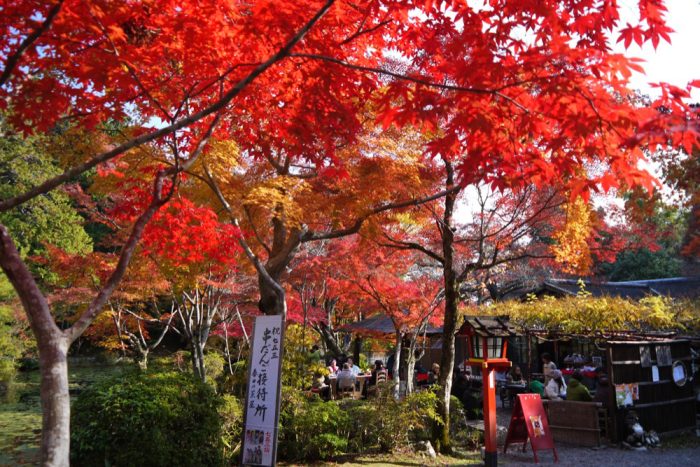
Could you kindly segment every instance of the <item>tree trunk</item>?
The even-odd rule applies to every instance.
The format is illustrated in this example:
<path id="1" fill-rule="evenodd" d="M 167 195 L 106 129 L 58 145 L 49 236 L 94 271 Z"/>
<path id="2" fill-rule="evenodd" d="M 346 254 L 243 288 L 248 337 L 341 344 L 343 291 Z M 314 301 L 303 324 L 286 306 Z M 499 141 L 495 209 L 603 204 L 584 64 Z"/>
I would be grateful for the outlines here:
<path id="1" fill-rule="evenodd" d="M 397 331 L 396 336 L 395 358 L 394 359 L 392 371 L 395 385 L 394 386 L 394 395 L 395 399 L 398 399 L 400 395 L 400 379 L 399 374 L 401 357 L 401 353 L 403 337 L 403 333 Z"/>
<path id="2" fill-rule="evenodd" d="M 360 362 L 360 357 L 362 345 L 362 338 L 358 336 L 356 336 L 354 340 L 353 347 L 353 359 L 355 363 L 355 364 L 359 366 Z"/>
<path id="3" fill-rule="evenodd" d="M 406 386 L 406 394 L 411 394 L 413 391 L 413 385 L 415 369 L 416 358 L 415 357 L 415 343 L 416 341 L 412 339 L 410 345 L 407 359 Z"/>
<path id="4" fill-rule="evenodd" d="M 147 348 L 143 349 L 138 353 L 137 364 L 140 370 L 145 371 L 147 370 L 148 365 L 148 361 L 149 349 Z"/>
<path id="5" fill-rule="evenodd" d="M 454 232 L 452 228 L 452 217 L 457 194 L 451 191 L 445 198 L 445 208 L 443 216 L 442 235 L 442 246 L 444 262 L 443 267 L 443 273 L 445 297 L 445 310 L 443 330 L 443 341 L 439 380 L 440 387 L 438 405 L 438 412 L 442 422 L 439 426 L 434 440 L 439 451 L 445 454 L 451 453 L 450 430 L 450 401 L 452 380 L 455 357 L 455 334 L 457 330 L 458 304 L 459 296 L 457 278 L 454 266 Z M 446 188 L 451 189 L 454 185 L 454 171 L 451 163 L 448 159 L 443 159 L 447 176 L 446 181 Z"/>
<path id="6" fill-rule="evenodd" d="M 42 418 L 41 466 L 69 467 L 70 435 L 70 404 L 68 380 L 67 353 L 69 345 L 66 338 L 61 335 L 54 336 L 47 340 L 38 339 L 41 380 L 40 392 L 41 396 Z"/>
<path id="7" fill-rule="evenodd" d="M 455 337 L 457 322 L 457 301 L 456 290 L 454 287 L 446 288 L 445 295 L 446 300 L 445 305 L 445 314 L 443 330 L 443 341 L 439 380 L 440 390 L 438 396 L 438 412 L 442 422 L 439 426 L 437 435 L 435 441 L 440 452 L 445 453 L 451 453 L 450 430 L 450 403 L 451 389 L 455 359 Z"/>
<path id="8" fill-rule="evenodd" d="M 198 337 L 195 337 L 192 342 L 191 351 L 193 370 L 194 375 L 198 378 L 203 382 L 207 382 L 206 381 L 205 365 L 203 355 L 203 347 L 200 343 Z"/>

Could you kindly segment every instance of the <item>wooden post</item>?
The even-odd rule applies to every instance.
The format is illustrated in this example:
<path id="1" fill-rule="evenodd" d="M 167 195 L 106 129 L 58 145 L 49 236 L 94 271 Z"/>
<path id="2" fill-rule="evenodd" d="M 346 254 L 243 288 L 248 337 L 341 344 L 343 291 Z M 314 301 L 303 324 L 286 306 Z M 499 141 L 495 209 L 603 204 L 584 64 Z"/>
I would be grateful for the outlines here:
<path id="1" fill-rule="evenodd" d="M 494 368 L 490 366 L 485 361 L 482 365 L 482 379 L 484 386 L 483 415 L 484 421 L 485 455 L 484 462 L 486 467 L 497 467 L 497 430 L 496 407 L 495 381 Z"/>

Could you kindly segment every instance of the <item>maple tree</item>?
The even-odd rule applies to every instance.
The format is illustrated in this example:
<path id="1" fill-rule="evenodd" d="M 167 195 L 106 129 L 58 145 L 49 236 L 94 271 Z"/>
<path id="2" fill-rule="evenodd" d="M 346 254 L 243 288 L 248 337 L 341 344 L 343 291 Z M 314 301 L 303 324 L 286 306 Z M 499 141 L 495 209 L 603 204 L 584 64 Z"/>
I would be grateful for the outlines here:
<path id="1" fill-rule="evenodd" d="M 342 282 L 342 287 L 348 290 L 343 300 L 356 312 L 361 312 L 365 318 L 381 313 L 391 318 L 395 331 L 394 362 L 392 373 L 398 378 L 402 357 L 402 345 L 407 341 L 406 393 L 412 393 L 415 363 L 423 356 L 424 348 L 419 351 L 419 345 L 425 342 L 425 332 L 429 324 L 439 325 L 442 319 L 441 307 L 443 292 L 439 276 L 429 269 L 421 268 L 412 252 L 394 251 L 358 245 L 357 252 L 363 252 L 344 259 L 343 269 L 345 278 Z M 393 387 L 397 398 L 399 394 L 399 384 Z"/>
<path id="2" fill-rule="evenodd" d="M 150 144 L 168 149 L 174 165 L 151 175 L 155 184 L 148 204 L 127 238 L 113 274 L 72 329 L 58 330 L 40 291 L 17 253 L 7 229 L 2 229 L 0 264 L 20 296 L 40 346 L 44 415 L 42 461 L 59 465 L 68 465 L 68 395 L 65 377 L 65 352 L 100 312 L 125 271 L 145 226 L 179 186 L 176 174 L 191 167 L 212 136 L 235 140 L 245 154 L 283 169 L 311 161 L 326 178 L 341 174 L 338 152 L 355 143 L 364 130 L 362 118 L 369 102 L 383 125 L 412 126 L 430 135 L 426 153 L 455 163 L 456 185 L 485 181 L 501 188 L 533 183 L 565 185 L 574 196 L 599 188 L 649 184 L 650 177 L 637 166 L 645 147 L 669 143 L 691 154 L 697 138 L 697 121 L 684 102 L 689 89 L 660 84 L 661 95 L 650 107 L 636 108 L 628 97 L 628 78 L 639 63 L 609 50 L 610 41 L 657 43 L 671 33 L 664 21 L 665 7 L 661 0 L 638 0 L 640 20 L 619 29 L 619 7 L 614 0 L 562 0 L 554 2 L 491 0 L 476 7 L 465 2 L 340 1 L 278 2 L 164 1 L 121 2 L 60 0 L 50 3 L 8 0 L 0 17 L 0 55 L 4 64 L 0 78 L 1 104 L 11 110 L 11 122 L 23 132 L 41 131 L 63 124 L 104 131 L 110 122 L 136 117 L 133 130 L 67 165 L 64 171 L 0 202 L 0 212 L 15 208 L 103 163 L 111 163 L 130 150 Z M 263 264 L 242 236 L 239 241 L 261 277 L 262 307 L 266 312 L 284 312 L 285 291 L 270 273 L 283 268 L 288 258 Z M 327 223 L 309 237 L 333 237 Z M 589 164 L 599 164 L 607 170 L 596 175 L 582 170 Z M 299 230 L 288 228 L 274 238 L 290 240 Z M 352 218 L 339 231 L 353 233 L 358 218 Z M 298 246 L 297 242 L 279 241 L 278 246 Z M 387 204 L 376 204 L 373 211 L 389 208 Z M 238 198 L 223 204 L 238 207 Z M 235 225 L 239 213 L 230 214 Z"/>

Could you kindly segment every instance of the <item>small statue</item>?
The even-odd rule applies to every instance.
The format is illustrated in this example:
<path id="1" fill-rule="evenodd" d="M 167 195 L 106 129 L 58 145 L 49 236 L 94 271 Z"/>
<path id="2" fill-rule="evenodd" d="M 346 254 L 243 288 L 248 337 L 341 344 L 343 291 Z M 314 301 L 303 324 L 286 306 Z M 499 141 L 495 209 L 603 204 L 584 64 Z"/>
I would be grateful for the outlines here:
<path id="1" fill-rule="evenodd" d="M 660 445 L 660 440 L 658 434 L 653 430 L 645 432 L 639 421 L 639 418 L 635 411 L 631 410 L 626 414 L 625 421 L 628 435 L 623 443 L 624 446 L 631 449 L 640 450 L 645 450 L 647 446 L 652 447 L 656 447 Z"/>

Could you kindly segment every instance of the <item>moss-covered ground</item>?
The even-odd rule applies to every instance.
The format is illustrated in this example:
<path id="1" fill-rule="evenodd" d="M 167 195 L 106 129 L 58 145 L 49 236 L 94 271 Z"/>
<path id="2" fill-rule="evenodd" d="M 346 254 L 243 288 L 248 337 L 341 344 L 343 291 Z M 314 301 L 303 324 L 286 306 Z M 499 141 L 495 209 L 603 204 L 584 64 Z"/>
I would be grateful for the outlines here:
<path id="1" fill-rule="evenodd" d="M 19 373 L 11 385 L 8 392 L 0 402 L 0 466 L 31 465 L 38 465 L 39 444 L 41 435 L 41 412 L 39 394 L 39 371 L 29 371 Z M 69 386 L 72 397 L 93 382 L 113 375 L 121 371 L 121 367 L 112 365 L 94 365 L 85 366 L 74 365 L 69 371 Z"/>

